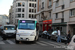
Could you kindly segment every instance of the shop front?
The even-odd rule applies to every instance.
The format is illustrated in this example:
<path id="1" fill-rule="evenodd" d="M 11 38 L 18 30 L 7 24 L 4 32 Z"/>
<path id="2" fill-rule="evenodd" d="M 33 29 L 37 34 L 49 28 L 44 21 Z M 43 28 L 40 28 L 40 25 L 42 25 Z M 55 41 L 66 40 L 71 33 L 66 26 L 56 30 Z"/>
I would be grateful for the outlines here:
<path id="1" fill-rule="evenodd" d="M 70 30 L 71 36 L 75 35 L 75 22 L 68 22 L 68 30 Z"/>
<path id="2" fill-rule="evenodd" d="M 52 26 L 53 30 L 57 30 L 57 28 L 59 28 L 61 32 L 67 33 L 67 22 L 63 22 L 65 23 L 53 23 Z"/>
<path id="3" fill-rule="evenodd" d="M 48 20 L 44 20 L 43 23 L 43 31 L 47 30 L 47 32 L 49 28 L 50 30 L 52 27 L 52 19 Z"/>

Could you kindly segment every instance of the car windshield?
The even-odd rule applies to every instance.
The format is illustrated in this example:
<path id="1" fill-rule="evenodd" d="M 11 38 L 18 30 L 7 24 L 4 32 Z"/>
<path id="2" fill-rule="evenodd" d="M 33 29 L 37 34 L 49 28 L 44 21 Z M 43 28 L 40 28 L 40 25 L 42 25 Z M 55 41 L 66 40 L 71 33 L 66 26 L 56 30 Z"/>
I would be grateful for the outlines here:
<path id="1" fill-rule="evenodd" d="M 57 31 L 54 31 L 53 30 L 52 35 L 57 34 Z"/>
<path id="2" fill-rule="evenodd" d="M 66 33 L 62 32 L 61 31 L 61 35 L 66 35 Z"/>
<path id="3" fill-rule="evenodd" d="M 4 26 L 4 30 L 15 30 L 15 26 Z"/>
<path id="4" fill-rule="evenodd" d="M 34 30 L 35 28 L 35 21 L 23 20 L 21 20 L 19 24 L 18 29 L 22 29 L 29 30 Z"/>

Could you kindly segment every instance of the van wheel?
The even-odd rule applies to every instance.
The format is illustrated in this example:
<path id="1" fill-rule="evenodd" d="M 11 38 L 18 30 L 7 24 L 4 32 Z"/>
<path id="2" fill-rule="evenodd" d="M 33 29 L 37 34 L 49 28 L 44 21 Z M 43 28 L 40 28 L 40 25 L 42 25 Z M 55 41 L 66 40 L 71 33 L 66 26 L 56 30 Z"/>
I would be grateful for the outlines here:
<path id="1" fill-rule="evenodd" d="M 3 40 L 6 40 L 6 38 L 3 38 Z"/>
<path id="2" fill-rule="evenodd" d="M 6 40 L 5 36 L 4 38 L 3 36 L 3 40 Z"/>
<path id="3" fill-rule="evenodd" d="M 19 41 L 15 40 L 16 44 L 19 44 Z"/>
<path id="4" fill-rule="evenodd" d="M 55 40 L 56 40 L 57 43 L 57 36 Z"/>

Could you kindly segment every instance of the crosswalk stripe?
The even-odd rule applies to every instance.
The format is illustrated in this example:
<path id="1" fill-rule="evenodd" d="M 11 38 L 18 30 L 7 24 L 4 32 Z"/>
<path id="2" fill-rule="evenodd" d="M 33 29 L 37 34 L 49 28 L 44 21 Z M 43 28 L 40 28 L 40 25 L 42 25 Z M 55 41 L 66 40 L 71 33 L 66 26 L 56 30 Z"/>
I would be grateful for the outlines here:
<path id="1" fill-rule="evenodd" d="M 6 40 L 7 42 L 11 44 L 15 44 L 15 43 L 9 40 Z"/>
<path id="2" fill-rule="evenodd" d="M 65 45 L 63 43 L 59 43 L 48 41 L 48 43 L 52 43 L 58 45 Z M 43 42 L 45 41 L 40 41 Z"/>
<path id="3" fill-rule="evenodd" d="M 5 44 L 2 40 L 0 43 L 1 44 Z"/>
<path id="4" fill-rule="evenodd" d="M 57 43 L 48 41 L 48 43 L 52 43 L 58 45 L 65 45 L 62 43 Z"/>
<path id="5" fill-rule="evenodd" d="M 60 46 L 58 45 L 52 44 L 47 42 L 41 41 L 39 42 L 44 43 L 48 45 L 50 45 L 55 47 L 56 46 Z"/>
<path id="6" fill-rule="evenodd" d="M 47 46 L 47 45 L 39 42 L 35 42 L 38 44 L 43 46 Z"/>

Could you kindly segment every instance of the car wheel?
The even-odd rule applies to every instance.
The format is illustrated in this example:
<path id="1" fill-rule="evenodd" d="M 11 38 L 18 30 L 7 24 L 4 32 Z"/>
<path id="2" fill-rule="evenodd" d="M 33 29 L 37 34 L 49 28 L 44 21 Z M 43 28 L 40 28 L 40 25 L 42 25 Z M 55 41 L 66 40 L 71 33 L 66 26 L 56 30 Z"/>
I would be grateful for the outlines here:
<path id="1" fill-rule="evenodd" d="M 15 40 L 16 44 L 19 44 L 19 41 Z"/>
<path id="2" fill-rule="evenodd" d="M 48 39 L 49 39 L 48 35 L 47 38 Z"/>
<path id="3" fill-rule="evenodd" d="M 6 38 L 3 38 L 3 40 L 6 40 Z"/>
<path id="4" fill-rule="evenodd" d="M 57 38 L 55 39 L 56 41 L 57 43 Z"/>

